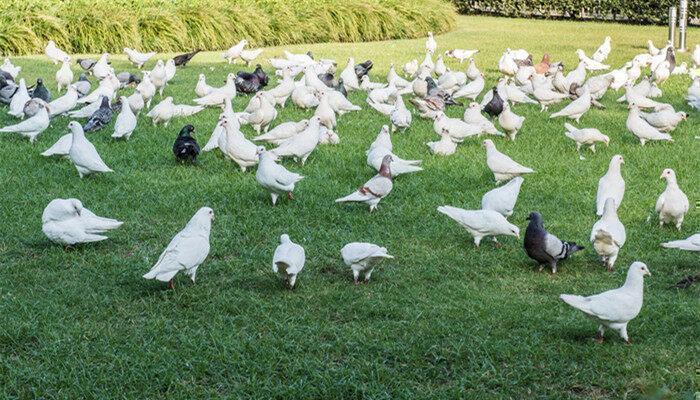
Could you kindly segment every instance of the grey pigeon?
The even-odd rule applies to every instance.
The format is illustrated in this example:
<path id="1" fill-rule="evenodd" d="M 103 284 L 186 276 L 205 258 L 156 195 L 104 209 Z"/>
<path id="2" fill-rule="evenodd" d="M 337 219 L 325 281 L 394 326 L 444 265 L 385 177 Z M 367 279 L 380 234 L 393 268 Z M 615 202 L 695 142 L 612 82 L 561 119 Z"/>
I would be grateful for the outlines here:
<path id="1" fill-rule="evenodd" d="M 500 95 L 498 93 L 497 87 L 493 87 L 492 91 L 493 95 L 491 100 L 483 107 L 483 111 L 490 115 L 492 118 L 500 115 L 503 110 L 504 102 Z"/>
<path id="2" fill-rule="evenodd" d="M 551 267 L 552 273 L 556 273 L 558 262 L 567 258 L 577 251 L 584 249 L 584 247 L 578 245 L 574 242 L 566 242 L 549 233 L 544 229 L 542 217 L 538 212 L 531 212 L 527 219 L 531 221 L 526 230 L 524 240 L 524 247 L 526 252 L 529 257 L 538 262 L 541 271 L 546 263 Z"/>
<path id="3" fill-rule="evenodd" d="M 95 65 L 97 63 L 96 60 L 92 59 L 84 59 L 78 58 L 76 61 L 77 63 L 83 70 L 88 71 L 92 70 L 92 69 Z"/>
<path id="4" fill-rule="evenodd" d="M 373 63 L 370 59 L 366 61 L 355 65 L 354 68 L 355 73 L 359 81 L 363 76 L 364 76 L 368 74 L 368 72 L 372 69 L 373 65 Z"/>
<path id="5" fill-rule="evenodd" d="M 7 80 L 3 79 L 0 79 L 0 101 L 4 104 L 9 104 L 12 98 L 17 91 L 19 87 L 12 81 Z"/>
<path id="6" fill-rule="evenodd" d="M 47 103 L 51 102 L 52 98 L 50 91 L 44 86 L 42 78 L 38 78 L 35 86 L 29 95 L 33 98 L 38 98 L 45 101 Z"/>
<path id="7" fill-rule="evenodd" d="M 103 128 L 110 123 L 113 115 L 113 111 L 109 103 L 109 99 L 104 95 L 101 100 L 101 104 L 98 110 L 96 110 L 87 122 L 83 127 L 84 132 L 90 132 L 99 130 Z"/>
<path id="8" fill-rule="evenodd" d="M 139 84 L 142 80 L 130 72 L 124 71 L 126 72 L 121 72 L 116 75 L 118 76 L 116 76 L 120 83 L 120 87 L 123 88 L 128 86 L 131 84 Z"/>
<path id="9" fill-rule="evenodd" d="M 33 98 L 26 102 L 24 106 L 23 111 L 25 118 L 30 118 L 37 114 L 42 108 L 48 108 L 48 103 L 47 103 L 41 99 L 37 98 Z"/>
<path id="10" fill-rule="evenodd" d="M 195 55 L 201 51 L 201 50 L 198 49 L 192 52 L 179 55 L 174 57 L 173 60 L 175 64 L 175 66 L 185 66 Z"/>
<path id="11" fill-rule="evenodd" d="M 82 97 L 86 95 L 91 92 L 92 85 L 90 81 L 88 80 L 86 74 L 82 73 L 77 81 L 72 84 L 75 86 L 78 93 L 79 97 Z"/>

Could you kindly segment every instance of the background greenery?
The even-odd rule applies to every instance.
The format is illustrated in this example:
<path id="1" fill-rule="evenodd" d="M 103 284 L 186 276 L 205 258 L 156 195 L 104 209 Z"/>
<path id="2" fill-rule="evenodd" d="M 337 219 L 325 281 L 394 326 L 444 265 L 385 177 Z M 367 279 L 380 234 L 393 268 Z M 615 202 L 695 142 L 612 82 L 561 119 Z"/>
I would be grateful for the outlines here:
<path id="1" fill-rule="evenodd" d="M 657 1 L 643 0 L 452 0 L 462 14 L 476 14 L 487 13 L 512 17 L 523 17 L 534 16 L 542 18 L 554 18 L 563 17 L 577 19 L 612 19 L 636 23 L 649 24 L 668 24 L 668 6 L 678 6 L 678 0 L 661 0 Z M 700 1 L 688 0 L 688 14 L 690 19 L 695 19 L 696 25 L 700 15 Z"/>
<path id="2" fill-rule="evenodd" d="M 700 387 L 697 377 L 700 285 L 684 291 L 668 288 L 681 277 L 698 272 L 698 254 L 662 249 L 658 243 L 700 232 L 700 214 L 693 208 L 680 231 L 659 227 L 652 209 L 665 184 L 658 178 L 663 168 L 673 167 L 692 204 L 700 198 L 698 170 L 699 116 L 682 101 L 690 80 L 676 75 L 663 85 L 663 100 L 692 115 L 673 133 L 676 143 L 650 143 L 644 147 L 625 129 L 626 109 L 611 92 L 602 100 L 607 110 L 593 109 L 582 118 L 581 126 L 595 126 L 613 139 L 580 162 L 573 142 L 564 137 L 564 121 L 539 112 L 539 106 L 517 105 L 513 110 L 527 119 L 515 143 L 496 139 L 497 148 L 538 172 L 526 177 L 512 222 L 524 229 L 528 211 L 541 211 L 548 229 L 563 238 L 588 245 L 597 182 L 614 154 L 624 154 L 627 192 L 619 212 L 629 235 L 614 272 L 608 274 L 590 248 L 561 264 L 559 274 L 538 273 L 515 238 L 503 238 L 500 250 L 487 241 L 477 250 L 467 232 L 435 210 L 441 204 L 476 208 L 483 193 L 495 187 L 479 139 L 467 140 L 452 157 L 431 156 L 424 142 L 437 139 L 430 122 L 416 117 L 409 131 L 392 136 L 397 155 L 424 160 L 424 172 L 399 177 L 391 194 L 371 216 L 366 207 L 334 204 L 333 200 L 352 191 L 375 173 L 365 162 L 365 151 L 387 119 L 365 105 L 365 93 L 352 93 L 349 98 L 364 110 L 339 117 L 340 145 L 319 147 L 303 167 L 286 160 L 283 164 L 307 177 L 296 186 L 295 199 L 271 208 L 269 195 L 256 184 L 253 170 L 245 174 L 215 151 L 201 155 L 197 166 L 176 165 L 170 148 L 182 124 L 194 123 L 200 144 L 208 139 L 219 113 L 213 109 L 172 122 L 168 128 L 154 127 L 144 115 L 129 142 L 111 140 L 111 127 L 88 136 L 114 173 L 80 179 L 70 161 L 44 158 L 39 154 L 67 131 L 68 118 L 56 118 L 34 145 L 15 134 L 0 135 L 0 383 L 0 398 L 93 398 L 402 399 L 434 398 L 591 399 L 690 398 Z M 455 31 L 437 37 L 440 52 L 452 47 L 480 48 L 476 60 L 491 86 L 499 76 L 496 64 L 504 48 L 528 48 L 537 60 L 543 52 L 574 66 L 578 46 L 591 53 L 607 34 L 613 38 L 610 62 L 615 68 L 643 50 L 647 38 L 661 44 L 667 35 L 663 27 L 459 16 Z M 626 346 L 612 331 L 603 345 L 592 343 L 596 325 L 558 299 L 560 293 L 591 294 L 619 286 L 633 260 L 646 261 L 653 275 L 646 281 L 644 308 L 628 329 L 634 345 Z M 174 292 L 143 278 L 169 241 L 203 204 L 215 209 L 210 255 L 198 272 L 197 285 L 179 275 Z M 106 242 L 66 250 L 49 242 L 41 231 L 41 213 L 48 202 L 55 197 L 77 197 L 95 213 L 126 221 Z M 282 54 L 282 48 L 337 59 L 342 69 L 345 58 L 373 59 L 372 81 L 383 81 L 390 63 L 423 57 L 424 39 L 381 42 L 284 46 L 266 49 L 263 58 Z M 190 105 L 198 73 L 204 72 L 210 84 L 221 85 L 227 73 L 242 67 L 223 64 L 219 53 L 205 53 L 180 70 L 164 94 Z M 381 264 L 369 285 L 353 286 L 351 271 L 341 262 L 340 247 L 351 241 L 371 241 L 385 246 L 397 258 Z M 287 232 L 306 248 L 308 261 L 293 292 L 286 291 L 271 271 L 271 258 L 280 234 Z M 56 68 L 42 56 L 14 58 L 28 81 L 43 76 L 51 89 Z M 312 115 L 289 105 L 280 114 L 276 123 Z M 111 57 L 116 70 L 133 70 L 121 54 Z M 700 43 L 700 31 L 692 29 L 688 42 Z M 454 106 L 448 115 L 461 118 L 464 108 Z M 234 108 L 241 110 L 249 98 L 238 97 Z M 0 112 L 0 127 L 14 120 Z M 448 59 L 450 68 L 462 67 Z"/>
<path id="3" fill-rule="evenodd" d="M 455 19 L 455 10 L 449 2 L 442 0 L 405 1 L 399 0 L 359 0 L 351 2 L 332 0 L 63 0 L 11 0 L 0 3 L 0 52 L 6 55 L 31 54 L 42 53 L 47 41 L 51 39 L 61 48 L 69 52 L 100 53 L 104 51 L 121 52 L 124 46 L 146 51 L 180 51 L 193 49 L 218 50 L 227 48 L 246 37 L 252 46 L 263 46 L 299 43 L 364 41 L 420 37 L 428 31 L 445 32 L 451 28 Z"/>

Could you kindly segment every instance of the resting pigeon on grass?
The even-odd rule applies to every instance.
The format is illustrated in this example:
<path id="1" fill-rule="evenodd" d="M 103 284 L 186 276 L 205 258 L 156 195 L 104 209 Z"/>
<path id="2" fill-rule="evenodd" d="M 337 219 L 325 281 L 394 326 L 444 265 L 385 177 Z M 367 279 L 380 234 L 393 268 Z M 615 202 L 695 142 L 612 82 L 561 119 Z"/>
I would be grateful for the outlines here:
<path id="1" fill-rule="evenodd" d="M 94 112 L 90 118 L 83 127 L 83 132 L 90 132 L 100 130 L 110 123 L 113 116 L 113 112 L 111 108 L 109 103 L 109 99 L 104 95 L 101 100 L 100 107 Z"/>
<path id="2" fill-rule="evenodd" d="M 557 265 L 559 261 L 567 258 L 572 254 L 585 248 L 577 245 L 575 242 L 567 242 L 563 241 L 546 231 L 543 224 L 542 216 L 537 212 L 532 212 L 527 218 L 530 222 L 526 230 L 524 241 L 524 247 L 526 252 L 529 257 L 538 262 L 540 271 L 543 269 L 545 264 L 549 265 L 553 273 L 557 273 Z"/>
<path id="3" fill-rule="evenodd" d="M 514 113 L 507 102 L 504 103 L 502 112 L 498 115 L 498 121 L 503 129 L 507 134 L 511 141 L 514 141 L 518 132 L 521 128 L 525 120 L 525 118 Z"/>
<path id="4" fill-rule="evenodd" d="M 162 282 L 168 282 L 168 289 L 174 289 L 173 279 L 178 272 L 182 271 L 191 278 L 194 283 L 198 267 L 204 262 L 209 253 L 210 247 L 209 241 L 211 226 L 214 216 L 214 211 L 208 207 L 202 207 L 197 211 L 184 228 L 173 238 L 150 271 L 143 276 L 146 279 L 156 279 Z"/>
<path id="5" fill-rule="evenodd" d="M 661 244 L 662 247 L 667 248 L 684 250 L 691 251 L 700 251 L 700 233 L 697 233 L 685 239 L 666 242 Z"/>
<path id="6" fill-rule="evenodd" d="M 345 202 L 360 202 L 368 204 L 370 213 L 377 208 L 379 202 L 390 193 L 393 188 L 392 175 L 390 165 L 393 160 L 391 155 L 384 156 L 378 175 L 377 174 L 356 191 L 347 196 L 335 200 L 336 203 Z"/>
<path id="7" fill-rule="evenodd" d="M 200 152 L 200 147 L 197 142 L 192 136 L 195 130 L 193 125 L 188 124 L 181 129 L 173 145 L 173 153 L 178 161 L 195 163 L 197 157 Z"/>
<path id="8" fill-rule="evenodd" d="M 372 273 L 375 267 L 381 260 L 387 258 L 393 260 L 394 256 L 388 254 L 387 249 L 371 243 L 353 242 L 344 246 L 341 250 L 341 255 L 345 264 L 352 269 L 354 282 L 357 286 L 360 282 L 360 273 L 364 274 L 364 278 L 365 284 L 369 282 Z"/>
<path id="9" fill-rule="evenodd" d="M 484 237 L 493 236 L 493 241 L 497 243 L 496 235 L 505 235 L 514 236 L 519 239 L 519 228 L 507 221 L 505 217 L 496 211 L 488 210 L 467 210 L 450 206 L 441 206 L 436 209 L 454 220 L 469 232 L 473 237 L 476 247 L 479 247 L 481 241 Z"/>
<path id="10" fill-rule="evenodd" d="M 55 79 L 57 83 L 57 90 L 59 94 L 63 88 L 67 88 L 73 81 L 74 75 L 70 67 L 70 58 L 65 58 L 61 67 L 55 74 Z"/>
<path id="11" fill-rule="evenodd" d="M 680 232 L 681 226 L 685 215 L 689 210 L 689 202 L 688 198 L 683 191 L 679 188 L 674 170 L 670 169 L 665 169 L 661 174 L 660 179 L 666 179 L 666 188 L 659 197 L 656 202 L 655 211 L 659 213 L 660 227 L 667 223 L 673 223 Z"/>
<path id="12" fill-rule="evenodd" d="M 626 124 L 627 129 L 639 139 L 642 146 L 644 146 L 647 141 L 663 141 L 674 142 L 673 138 L 668 134 L 662 132 L 642 118 L 640 110 L 635 103 L 630 103 L 629 108 L 630 108 Z"/>
<path id="13" fill-rule="evenodd" d="M 303 269 L 305 262 L 305 251 L 303 247 L 296 243 L 292 242 L 288 234 L 284 234 L 280 236 L 280 244 L 276 249 L 273 256 L 272 268 L 273 272 L 279 274 L 283 281 L 289 289 L 293 289 L 298 275 Z"/>
<path id="14" fill-rule="evenodd" d="M 48 108 L 50 116 L 51 117 L 57 116 L 65 113 L 73 109 L 77 105 L 77 101 L 79 97 L 78 93 L 74 85 L 68 85 L 66 94 L 54 100 L 48 104 Z"/>
<path id="15" fill-rule="evenodd" d="M 70 198 L 68 199 L 54 199 L 45 208 L 42 215 L 42 232 L 53 242 L 68 247 L 77 244 L 101 241 L 109 238 L 100 234 L 120 227 L 123 223 L 113 219 L 99 217 L 83 206 L 79 199 Z"/>
<path id="16" fill-rule="evenodd" d="M 19 123 L 14 125 L 7 126 L 1 129 L 0 132 L 16 132 L 23 136 L 28 137 L 31 143 L 33 143 L 39 135 L 49 127 L 50 121 L 49 117 L 48 106 L 42 104 L 38 104 L 39 110 L 34 116 Z"/>
<path id="17" fill-rule="evenodd" d="M 305 178 L 301 175 L 290 171 L 283 166 L 277 163 L 277 156 L 272 152 L 262 150 L 259 155 L 259 164 L 256 173 L 256 181 L 265 189 L 270 192 L 273 206 L 275 205 L 277 200 L 280 195 L 286 195 L 290 200 L 294 198 L 293 193 L 296 183 Z"/>
<path id="18" fill-rule="evenodd" d="M 71 121 L 68 125 L 72 135 L 72 142 L 68 156 L 75 166 L 79 174 L 80 178 L 93 173 L 102 172 L 114 172 L 103 161 L 92 143 L 85 137 L 83 129 L 79 123 L 75 121 Z"/>
<path id="19" fill-rule="evenodd" d="M 486 149 L 486 162 L 488 167 L 492 172 L 496 181 L 496 184 L 506 181 L 518 176 L 529 173 L 534 173 L 535 171 L 530 168 L 525 167 L 512 160 L 511 158 L 497 150 L 492 140 L 487 139 L 483 141 L 483 145 Z"/>
<path id="20" fill-rule="evenodd" d="M 629 268 L 625 282 L 622 287 L 587 297 L 565 294 L 560 295 L 561 300 L 584 313 L 590 318 L 599 323 L 598 332 L 595 340 L 601 344 L 604 340 L 605 327 L 618 331 L 621 337 L 627 344 L 631 344 L 627 331 L 627 324 L 638 315 L 641 310 L 643 302 L 644 276 L 651 276 L 650 271 L 644 263 L 636 261 Z"/>
<path id="21" fill-rule="evenodd" d="M 604 211 L 602 217 L 593 226 L 590 237 L 590 241 L 593 247 L 604 263 L 608 271 L 612 271 L 620 250 L 624 245 L 626 241 L 626 231 L 617 214 L 615 202 L 612 198 L 608 198 L 605 202 Z"/>
<path id="22" fill-rule="evenodd" d="M 516 177 L 501 187 L 495 188 L 483 195 L 481 202 L 481 208 L 485 210 L 492 210 L 501 214 L 507 218 L 513 214 L 513 210 L 517 201 L 521 186 L 524 181 L 523 177 Z"/>
<path id="23" fill-rule="evenodd" d="M 624 164 L 624 158 L 620 155 L 614 155 L 609 163 L 609 167 L 605 175 L 600 178 L 599 180 L 596 198 L 596 215 L 601 216 L 603 215 L 604 207 L 605 203 L 608 198 L 612 198 L 616 209 L 619 207 L 623 199 L 625 191 L 625 182 L 621 174 L 621 165 Z"/>
<path id="24" fill-rule="evenodd" d="M 367 164 L 377 171 L 380 170 L 385 156 L 389 155 L 392 159 L 390 166 L 391 172 L 394 177 L 403 174 L 418 172 L 423 170 L 420 166 L 422 160 L 404 160 L 400 158 L 393 153 L 393 147 L 388 126 L 384 125 L 377 137 L 366 152 L 367 158 Z"/>

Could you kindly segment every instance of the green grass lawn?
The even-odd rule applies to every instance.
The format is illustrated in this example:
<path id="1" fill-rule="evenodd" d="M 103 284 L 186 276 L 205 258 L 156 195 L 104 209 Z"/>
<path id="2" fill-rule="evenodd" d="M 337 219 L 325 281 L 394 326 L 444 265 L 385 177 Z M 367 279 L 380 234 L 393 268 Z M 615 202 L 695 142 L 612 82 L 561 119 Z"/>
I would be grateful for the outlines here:
<path id="1" fill-rule="evenodd" d="M 435 209 L 443 204 L 476 209 L 483 194 L 495 186 L 479 139 L 467 140 L 452 157 L 432 156 L 424 142 L 436 139 L 431 122 L 415 117 L 409 132 L 393 135 L 394 151 L 403 158 L 422 159 L 425 171 L 396 178 L 394 190 L 371 215 L 365 206 L 333 204 L 333 200 L 352 191 L 375 173 L 365 162 L 365 151 L 387 119 L 365 105 L 365 93 L 352 93 L 350 99 L 364 110 L 339 117 L 340 145 L 319 147 L 303 167 L 285 160 L 286 167 L 307 177 L 296 186 L 295 199 L 271 208 L 269 196 L 255 181 L 254 172 L 243 173 L 217 151 L 201 155 L 197 166 L 176 165 L 170 148 L 182 124 L 193 123 L 203 147 L 220 112 L 213 109 L 154 128 L 143 114 L 129 142 L 111 140 L 111 127 L 88 136 L 114 173 L 80 179 L 70 161 L 44 158 L 39 154 L 66 132 L 68 118 L 56 118 L 34 145 L 17 135 L 2 134 L 0 150 L 0 175 L 3 186 L 0 213 L 0 398 L 21 398 L 406 398 L 621 399 L 654 395 L 689 399 L 700 387 L 698 376 L 699 289 L 671 290 L 669 286 L 685 275 L 698 272 L 698 254 L 662 249 L 660 242 L 686 237 L 700 230 L 700 216 L 693 206 L 681 231 L 660 227 L 652 208 L 666 184 L 658 178 L 665 167 L 673 168 L 692 205 L 700 198 L 699 145 L 700 113 L 691 112 L 683 100 L 690 78 L 675 76 L 663 85 L 663 100 L 691 115 L 673 134 L 676 143 L 650 143 L 644 147 L 625 129 L 626 107 L 614 101 L 620 94 L 608 93 L 603 100 L 607 110 L 593 109 L 582 118 L 581 125 L 596 127 L 611 137 L 611 144 L 579 161 L 573 142 L 564 137 L 563 119 L 551 119 L 536 106 L 515 106 L 513 111 L 527 118 L 516 142 L 496 140 L 497 148 L 538 172 L 526 177 L 512 222 L 524 229 L 529 211 L 540 210 L 551 233 L 589 247 L 561 265 L 557 274 L 538 273 L 515 238 L 502 238 L 502 249 L 487 241 L 476 250 L 468 233 Z M 528 49 L 537 58 L 545 51 L 572 67 L 579 46 L 591 54 L 607 34 L 614 40 L 609 63 L 616 67 L 641 51 L 648 38 L 660 45 L 666 40 L 666 28 L 460 16 L 455 30 L 437 38 L 440 52 L 452 47 L 481 49 L 476 59 L 491 85 L 498 78 L 497 61 L 505 47 Z M 612 330 L 602 346 L 592 341 L 597 325 L 559 300 L 560 293 L 591 294 L 621 285 L 628 265 L 638 259 L 648 264 L 653 275 L 646 281 L 644 308 L 628 329 L 634 345 L 626 346 Z M 613 273 L 607 273 L 588 244 L 598 180 L 615 153 L 625 156 L 626 195 L 619 212 L 629 237 Z M 209 257 L 200 268 L 196 285 L 179 275 L 175 291 L 143 278 L 170 240 L 204 204 L 216 210 Z M 95 213 L 125 221 L 106 241 L 65 251 L 41 234 L 41 214 L 49 200 L 76 196 Z M 389 63 L 422 58 L 424 39 L 407 41 L 290 46 L 291 51 L 311 50 L 320 57 L 337 59 L 342 69 L 348 56 L 374 60 L 373 80 L 384 80 Z M 396 258 L 380 265 L 369 284 L 356 287 L 338 251 L 350 241 L 370 241 L 387 247 Z M 197 75 L 204 71 L 210 84 L 220 85 L 233 68 L 223 63 L 218 53 L 202 54 L 178 73 L 166 92 L 179 103 L 191 104 Z M 271 270 L 271 256 L 283 232 L 305 247 L 308 260 L 294 291 L 286 291 Z M 13 59 L 29 82 L 41 76 L 53 86 L 54 67 L 42 56 Z M 276 122 L 309 116 L 312 112 L 286 107 Z M 120 54 L 111 58 L 117 70 L 131 69 Z M 700 43 L 700 29 L 689 31 L 688 44 Z M 464 108 L 452 107 L 447 114 L 461 117 Z M 241 96 L 234 103 L 239 111 L 249 99 Z M 263 57 L 281 54 L 282 48 L 271 48 Z M 0 127 L 12 121 L 3 111 Z"/>

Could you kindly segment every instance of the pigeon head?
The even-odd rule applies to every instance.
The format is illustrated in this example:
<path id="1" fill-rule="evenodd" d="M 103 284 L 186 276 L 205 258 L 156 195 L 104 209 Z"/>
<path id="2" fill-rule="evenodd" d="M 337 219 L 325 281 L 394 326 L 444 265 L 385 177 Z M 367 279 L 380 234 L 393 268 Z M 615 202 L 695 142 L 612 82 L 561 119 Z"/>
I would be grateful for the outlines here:
<path id="1" fill-rule="evenodd" d="M 313 61 L 314 57 L 314 56 L 312 52 L 311 51 L 307 51 L 306 55 L 309 56 Z"/>
<path id="2" fill-rule="evenodd" d="M 482 142 L 482 146 L 486 148 L 487 150 L 491 149 L 495 149 L 495 146 L 492 140 L 488 139 L 486 139 Z"/>
<path id="3" fill-rule="evenodd" d="M 42 86 L 43 84 L 43 80 L 42 78 L 38 78 L 36 81 L 36 85 L 38 86 Z"/>
<path id="4" fill-rule="evenodd" d="M 69 130 L 70 130 L 73 135 L 73 138 L 77 137 L 84 136 L 84 132 L 82 126 L 79 122 L 75 121 L 71 121 L 68 125 Z"/>
<path id="5" fill-rule="evenodd" d="M 532 222 L 530 222 L 530 223 L 540 227 L 543 227 L 543 222 L 541 214 L 538 212 L 531 212 L 526 219 Z"/>
<path id="6" fill-rule="evenodd" d="M 628 278 L 631 276 L 639 277 L 643 278 L 645 276 L 651 276 L 651 274 L 647 265 L 641 262 L 637 261 L 633 263 L 632 264 L 628 271 Z"/>
<path id="7" fill-rule="evenodd" d="M 179 135 L 180 137 L 184 136 L 186 137 L 191 136 L 192 133 L 194 133 L 195 129 L 193 125 L 189 124 L 187 125 L 186 125 L 180 130 Z"/>
<path id="8" fill-rule="evenodd" d="M 291 241 L 291 240 L 288 234 L 284 234 L 280 236 L 280 243 L 282 244 L 286 243 L 290 243 Z"/>
<path id="9" fill-rule="evenodd" d="M 206 207 L 201 207 L 195 214 L 188 223 L 188 227 L 195 226 L 208 230 L 210 229 L 211 223 L 214 219 L 214 212 L 212 208 Z"/>
<path id="10" fill-rule="evenodd" d="M 618 154 L 619 155 L 614 155 L 611 160 L 609 167 L 618 167 L 619 169 L 619 166 L 625 163 L 623 156 Z"/>
<path id="11" fill-rule="evenodd" d="M 479 111 L 481 107 L 479 103 L 475 102 L 471 102 L 469 105 L 469 108 L 472 109 L 479 109 Z"/>
<path id="12" fill-rule="evenodd" d="M 510 224 L 508 234 L 514 236 L 519 240 L 520 238 L 519 233 L 520 231 L 518 227 L 512 224 Z"/>
<path id="13" fill-rule="evenodd" d="M 447 127 L 443 127 L 441 132 L 441 136 L 444 137 L 449 137 L 449 129 Z"/>
<path id="14" fill-rule="evenodd" d="M 664 169 L 660 177 L 660 179 L 664 179 L 668 181 L 667 182 L 671 183 L 675 183 L 676 181 L 676 175 L 673 169 L 666 168 L 668 169 Z"/>
<path id="15" fill-rule="evenodd" d="M 393 160 L 393 157 L 390 155 L 385 155 L 383 159 L 382 160 L 381 166 L 379 171 L 379 175 L 384 177 L 391 178 L 391 175 L 390 164 Z"/>

